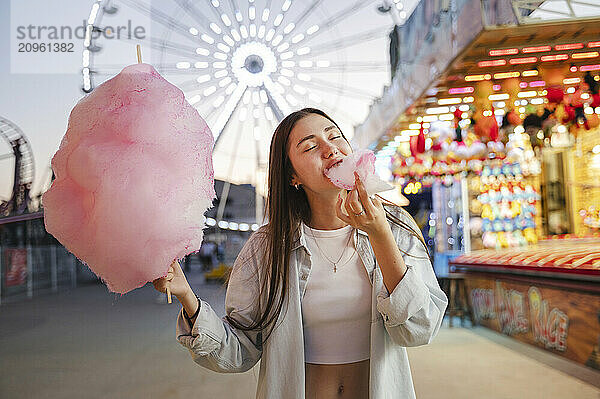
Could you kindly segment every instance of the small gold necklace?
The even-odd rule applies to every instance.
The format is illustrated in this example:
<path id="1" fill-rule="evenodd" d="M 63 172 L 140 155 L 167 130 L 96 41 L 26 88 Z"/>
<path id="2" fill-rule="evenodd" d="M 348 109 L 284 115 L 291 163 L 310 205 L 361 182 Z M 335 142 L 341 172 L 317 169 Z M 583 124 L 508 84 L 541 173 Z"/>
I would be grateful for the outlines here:
<path id="1" fill-rule="evenodd" d="M 335 274 L 337 272 L 337 268 L 349 244 L 351 239 L 355 229 L 351 229 L 348 240 L 342 250 L 340 257 L 335 262 L 330 259 L 326 255 L 323 251 L 318 244 L 318 238 L 314 234 L 313 229 L 306 225 L 311 232 L 310 236 L 311 235 L 314 240 L 318 250 L 324 258 L 328 261 L 333 264 L 333 270 Z M 343 266 L 351 260 L 355 253 L 352 253 L 350 258 L 339 266 Z"/>

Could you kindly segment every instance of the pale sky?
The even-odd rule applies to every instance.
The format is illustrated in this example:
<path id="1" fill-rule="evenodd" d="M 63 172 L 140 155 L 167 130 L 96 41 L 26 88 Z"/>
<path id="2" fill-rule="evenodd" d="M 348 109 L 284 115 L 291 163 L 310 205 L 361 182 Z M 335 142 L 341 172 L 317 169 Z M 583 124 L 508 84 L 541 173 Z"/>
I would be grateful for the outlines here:
<path id="1" fill-rule="evenodd" d="M 32 148 L 35 165 L 34 194 L 39 192 L 47 183 L 50 177 L 50 159 L 56 150 L 65 131 L 70 111 L 83 94 L 81 90 L 81 55 L 82 43 L 75 38 L 76 51 L 73 57 L 60 60 L 69 64 L 63 68 L 68 73 L 37 73 L 38 68 L 49 71 L 52 58 L 39 57 L 33 61 L 26 61 L 22 58 L 12 58 L 15 49 L 11 48 L 11 40 L 15 35 L 17 25 L 29 23 L 78 26 L 88 17 L 93 0 L 66 0 L 58 2 L 51 2 L 40 0 L 12 0 L 13 4 L 19 3 L 11 15 L 10 0 L 0 0 L 0 54 L 7 55 L 0 58 L 0 116 L 13 122 L 22 129 Z M 342 27 L 342 37 L 382 26 L 393 26 L 391 16 L 378 14 L 375 9 L 383 1 L 374 1 L 372 4 Z M 388 40 L 387 35 L 349 49 L 356 56 L 371 60 L 378 60 L 387 65 L 388 61 Z M 381 96 L 384 85 L 389 83 L 389 68 L 377 74 L 365 74 L 354 79 L 351 84 Z M 12 159 L 0 160 L 0 198 L 8 199 L 12 186 Z M 360 106 L 353 105 L 344 110 L 346 115 L 358 115 L 362 118 L 366 117 L 369 102 L 365 102 Z M 352 3 L 345 0 L 325 0 L 325 6 L 335 11 Z M 9 146 L 0 138 L 0 155 L 10 152 Z M 118 65 L 132 63 L 133 59 L 117 59 L 113 62 Z M 25 68 L 34 73 L 11 73 L 11 60 L 13 68 L 21 71 Z M 346 123 L 342 116 L 334 116 L 342 126 Z M 414 0 L 404 2 L 413 4 Z M 355 28 L 360 23 L 360 29 Z"/>

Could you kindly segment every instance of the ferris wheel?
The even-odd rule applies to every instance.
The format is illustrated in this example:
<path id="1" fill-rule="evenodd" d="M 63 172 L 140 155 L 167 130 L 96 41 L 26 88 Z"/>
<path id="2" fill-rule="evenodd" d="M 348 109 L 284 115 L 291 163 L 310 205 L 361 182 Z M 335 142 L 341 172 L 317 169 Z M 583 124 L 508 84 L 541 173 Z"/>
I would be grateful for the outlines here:
<path id="1" fill-rule="evenodd" d="M 0 199 L 0 216 L 5 216 L 25 213 L 28 209 L 31 200 L 30 196 L 30 192 L 35 170 L 32 149 L 27 139 L 19 127 L 12 122 L 4 118 L 0 117 L 0 136 L 5 143 L 7 149 L 0 154 L 0 163 L 2 170 L 10 170 L 12 165 L 13 171 L 12 189 L 8 191 L 9 197 Z"/>
<path id="2" fill-rule="evenodd" d="M 88 18 L 82 65 L 83 90 L 90 93 L 96 85 L 117 74 L 125 65 L 134 62 L 134 44 L 141 44 L 145 62 L 151 63 L 163 76 L 182 90 L 187 99 L 207 122 L 215 137 L 213 156 L 215 178 L 237 184 L 253 184 L 260 193 L 264 194 L 270 139 L 276 125 L 288 112 L 308 106 L 321 108 L 330 114 L 351 138 L 354 126 L 365 118 L 370 104 L 379 97 L 385 83 L 389 82 L 389 67 L 386 58 L 389 31 L 393 28 L 393 21 L 376 10 L 382 1 L 302 0 L 168 0 L 159 2 L 148 0 L 97 0 L 93 5 Z M 114 40 L 118 29 L 126 24 L 130 28 L 141 21 L 147 34 L 144 38 L 131 37 L 131 29 Z"/>

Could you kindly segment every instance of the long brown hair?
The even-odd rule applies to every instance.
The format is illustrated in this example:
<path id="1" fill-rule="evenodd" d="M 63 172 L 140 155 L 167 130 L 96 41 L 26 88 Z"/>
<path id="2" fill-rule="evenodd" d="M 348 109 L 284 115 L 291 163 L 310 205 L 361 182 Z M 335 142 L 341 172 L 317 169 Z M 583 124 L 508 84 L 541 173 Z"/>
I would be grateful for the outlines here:
<path id="1" fill-rule="evenodd" d="M 311 114 L 315 114 L 325 117 L 330 121 L 341 131 L 336 122 L 323 111 L 315 108 L 305 108 L 290 114 L 282 120 L 275 130 L 270 147 L 268 179 L 268 196 L 266 200 L 266 212 L 269 222 L 264 228 L 264 246 L 265 252 L 264 256 L 266 268 L 259 295 L 258 304 L 262 302 L 262 298 L 266 299 L 264 307 L 257 319 L 250 325 L 243 325 L 228 317 L 227 319 L 231 325 L 244 331 L 256 330 L 269 332 L 262 338 L 265 343 L 276 327 L 276 322 L 283 308 L 284 302 L 288 300 L 289 281 L 288 277 L 290 258 L 293 241 L 297 234 L 300 226 L 300 222 L 309 223 L 311 216 L 311 211 L 307 197 L 302 188 L 296 189 L 291 183 L 292 175 L 294 171 L 288 152 L 288 143 L 290 134 L 296 123 L 303 118 Z M 399 219 L 386 209 L 386 216 L 418 238 L 426 246 L 421 235 L 410 226 Z M 342 132 L 342 137 L 348 141 Z M 385 201 L 389 204 L 395 204 Z"/>

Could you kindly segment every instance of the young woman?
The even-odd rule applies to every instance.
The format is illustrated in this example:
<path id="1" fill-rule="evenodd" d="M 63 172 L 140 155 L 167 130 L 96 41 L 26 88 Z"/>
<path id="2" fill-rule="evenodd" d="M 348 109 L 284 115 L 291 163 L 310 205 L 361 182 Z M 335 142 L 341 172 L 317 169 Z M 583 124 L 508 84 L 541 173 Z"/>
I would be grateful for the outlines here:
<path id="1" fill-rule="evenodd" d="M 165 292 L 166 282 L 183 307 L 177 322 L 177 340 L 187 348 L 196 364 L 218 372 L 245 372 L 261 361 L 256 397 L 273 399 L 338 398 L 358 399 L 411 398 L 415 395 L 405 347 L 428 344 L 439 330 L 448 300 L 436 281 L 425 245 L 414 220 L 399 207 L 385 205 L 376 197 L 369 198 L 360 180 L 356 178 L 356 188 L 348 192 L 333 185 L 324 172 L 351 153 L 352 149 L 336 123 L 319 109 L 307 108 L 288 115 L 279 125 L 272 138 L 270 153 L 267 210 L 269 222 L 251 235 L 235 262 L 229 279 L 225 302 L 227 315 L 220 319 L 206 302 L 196 297 L 177 262 L 173 263 L 166 277 L 153 282 L 158 291 Z"/>

